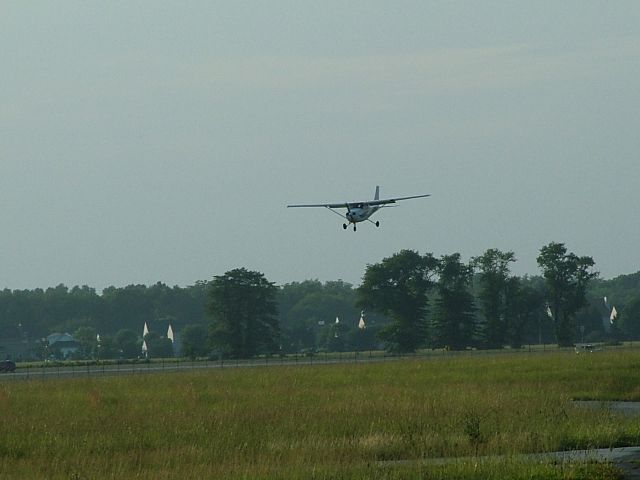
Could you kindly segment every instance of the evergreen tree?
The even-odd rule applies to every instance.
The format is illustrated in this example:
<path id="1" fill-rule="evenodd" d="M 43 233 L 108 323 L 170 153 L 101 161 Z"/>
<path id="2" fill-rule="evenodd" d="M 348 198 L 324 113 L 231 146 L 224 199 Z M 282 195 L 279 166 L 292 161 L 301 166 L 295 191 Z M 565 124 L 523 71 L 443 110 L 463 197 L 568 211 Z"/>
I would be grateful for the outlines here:
<path id="1" fill-rule="evenodd" d="M 439 277 L 436 287 L 437 295 L 432 325 L 434 340 L 434 345 L 448 348 L 454 350 L 460 350 L 473 345 L 476 341 L 475 309 L 473 295 L 469 292 L 474 270 L 472 266 L 461 262 L 459 252 L 454 254 L 441 256 L 437 264 L 437 269 Z"/>
<path id="2" fill-rule="evenodd" d="M 502 348 L 506 342 L 507 327 L 506 329 L 507 290 L 509 285 L 509 264 L 515 261 L 515 256 L 513 252 L 502 252 L 497 249 L 489 249 L 481 256 L 473 258 L 472 263 L 479 271 L 480 289 L 479 296 L 480 310 L 484 318 L 484 328 L 483 335 L 486 348 Z M 510 288 L 513 292 L 513 283 Z"/>
<path id="3" fill-rule="evenodd" d="M 513 348 L 520 348 L 523 344 L 526 329 L 539 324 L 543 317 L 544 313 L 542 309 L 544 301 L 542 293 L 523 281 L 520 277 L 509 277 L 505 285 L 505 342 Z"/>

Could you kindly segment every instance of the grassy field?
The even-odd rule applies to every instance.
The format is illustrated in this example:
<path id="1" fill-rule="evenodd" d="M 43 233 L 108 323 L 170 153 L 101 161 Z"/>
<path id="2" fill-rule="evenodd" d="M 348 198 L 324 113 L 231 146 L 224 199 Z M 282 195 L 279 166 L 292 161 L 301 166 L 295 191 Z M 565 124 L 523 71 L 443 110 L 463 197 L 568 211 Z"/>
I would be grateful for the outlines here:
<path id="1" fill-rule="evenodd" d="M 582 448 L 640 445 L 640 422 L 635 418 L 600 410 L 583 410 L 571 404 L 573 399 L 640 400 L 640 351 L 602 352 L 580 355 L 566 353 L 519 355 L 471 356 L 398 361 L 374 364 L 262 367 L 129 376 L 0 382 L 0 478 L 59 479 L 132 478 L 146 479 L 201 478 L 333 478 L 356 479 L 507 478 L 610 479 L 619 478 L 614 468 L 605 464 L 558 464 L 520 459 L 516 454 Z M 451 463 L 431 463 L 425 459 L 457 457 L 462 459 Z"/>

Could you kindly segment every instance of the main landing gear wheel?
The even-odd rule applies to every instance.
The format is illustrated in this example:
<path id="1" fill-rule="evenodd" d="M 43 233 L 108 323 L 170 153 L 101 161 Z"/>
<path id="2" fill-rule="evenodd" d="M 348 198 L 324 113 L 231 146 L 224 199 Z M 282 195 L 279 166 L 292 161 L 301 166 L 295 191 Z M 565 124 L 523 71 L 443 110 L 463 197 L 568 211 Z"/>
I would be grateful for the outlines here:
<path id="1" fill-rule="evenodd" d="M 376 227 L 379 227 L 380 226 L 380 222 L 378 221 L 376 221 L 375 224 Z"/>
<path id="2" fill-rule="evenodd" d="M 347 228 L 347 224 L 343 224 L 343 229 L 346 230 Z"/>
<path id="3" fill-rule="evenodd" d="M 353 229 L 354 233 L 357 229 L 356 226 L 354 223 Z"/>

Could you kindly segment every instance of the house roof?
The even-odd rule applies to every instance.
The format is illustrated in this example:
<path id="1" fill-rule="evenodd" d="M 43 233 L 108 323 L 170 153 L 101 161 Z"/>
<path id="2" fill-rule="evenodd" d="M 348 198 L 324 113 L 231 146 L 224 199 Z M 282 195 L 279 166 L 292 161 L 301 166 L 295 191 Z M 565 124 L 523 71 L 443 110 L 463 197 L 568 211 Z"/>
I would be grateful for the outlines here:
<path id="1" fill-rule="evenodd" d="M 59 343 L 75 343 L 75 340 L 71 334 L 67 333 L 52 333 L 51 335 L 47 336 L 47 340 L 50 346 Z"/>

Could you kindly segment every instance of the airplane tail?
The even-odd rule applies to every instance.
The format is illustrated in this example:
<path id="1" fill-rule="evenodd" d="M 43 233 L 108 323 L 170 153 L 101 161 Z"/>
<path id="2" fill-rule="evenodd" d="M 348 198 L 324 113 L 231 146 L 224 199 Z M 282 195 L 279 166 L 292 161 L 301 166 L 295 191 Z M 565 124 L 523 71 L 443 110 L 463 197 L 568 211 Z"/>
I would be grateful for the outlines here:
<path id="1" fill-rule="evenodd" d="M 374 199 L 375 200 L 379 200 L 379 191 L 380 187 L 378 186 L 376 186 L 375 194 Z"/>

